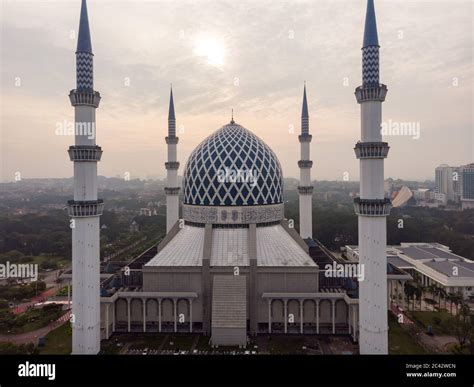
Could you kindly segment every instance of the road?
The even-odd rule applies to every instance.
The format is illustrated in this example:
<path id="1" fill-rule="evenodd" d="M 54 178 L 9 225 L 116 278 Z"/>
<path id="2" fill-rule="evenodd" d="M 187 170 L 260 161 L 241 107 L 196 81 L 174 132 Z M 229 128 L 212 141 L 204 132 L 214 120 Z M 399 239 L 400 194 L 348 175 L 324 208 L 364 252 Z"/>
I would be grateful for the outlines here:
<path id="1" fill-rule="evenodd" d="M 47 290 L 34 297 L 28 302 L 19 304 L 12 308 L 11 309 L 12 313 L 16 314 L 20 314 L 37 303 L 45 301 L 50 297 L 52 297 L 56 295 L 60 289 L 56 281 L 58 277 L 61 270 L 68 270 L 69 267 L 63 268 L 65 269 L 50 271 L 52 272 L 43 273 L 45 276 L 43 280 L 46 284 Z"/>

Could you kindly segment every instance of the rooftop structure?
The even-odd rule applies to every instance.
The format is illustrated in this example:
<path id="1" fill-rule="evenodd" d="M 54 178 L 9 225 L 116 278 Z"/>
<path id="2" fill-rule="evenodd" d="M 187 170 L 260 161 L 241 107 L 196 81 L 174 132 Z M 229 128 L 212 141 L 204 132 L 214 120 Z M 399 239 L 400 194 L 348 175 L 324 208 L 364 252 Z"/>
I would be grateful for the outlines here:
<path id="1" fill-rule="evenodd" d="M 413 275 L 417 275 L 422 284 L 427 286 L 435 283 L 439 286 L 444 287 L 448 293 L 461 293 L 464 298 L 467 298 L 474 294 L 474 262 L 462 256 L 452 253 L 448 247 L 438 243 L 401 243 L 401 246 L 387 246 L 387 262 Z M 359 250 L 357 246 L 345 246 L 349 259 L 358 260 Z"/>

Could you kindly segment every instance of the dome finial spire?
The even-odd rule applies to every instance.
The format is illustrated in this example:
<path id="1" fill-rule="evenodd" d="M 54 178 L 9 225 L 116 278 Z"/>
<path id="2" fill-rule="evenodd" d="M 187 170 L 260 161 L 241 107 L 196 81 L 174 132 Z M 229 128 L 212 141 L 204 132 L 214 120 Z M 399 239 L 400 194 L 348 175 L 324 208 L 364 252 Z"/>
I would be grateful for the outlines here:
<path id="1" fill-rule="evenodd" d="M 234 119 L 233 110 L 234 110 L 232 107 L 231 112 L 231 122 L 229 123 L 234 124 L 235 123 Z"/>

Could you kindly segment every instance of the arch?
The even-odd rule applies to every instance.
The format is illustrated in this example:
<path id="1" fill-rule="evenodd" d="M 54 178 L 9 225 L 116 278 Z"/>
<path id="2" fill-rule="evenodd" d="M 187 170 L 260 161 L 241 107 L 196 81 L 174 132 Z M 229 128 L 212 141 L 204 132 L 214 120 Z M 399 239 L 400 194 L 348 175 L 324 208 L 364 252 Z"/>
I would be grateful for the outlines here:
<path id="1" fill-rule="evenodd" d="M 300 305 L 299 300 L 293 299 L 292 300 L 288 300 L 287 307 L 287 316 L 288 322 L 291 326 L 291 323 L 289 319 L 290 315 L 293 315 L 294 321 L 293 319 L 293 324 L 299 323 L 300 321 Z"/>
<path id="2" fill-rule="evenodd" d="M 179 299 L 177 302 L 177 318 L 178 324 L 180 324 L 189 323 L 190 319 L 189 312 L 189 301 L 186 299 Z M 180 318 L 182 314 L 184 318 L 184 322 L 180 322 Z"/>
<path id="3" fill-rule="evenodd" d="M 277 323 L 283 323 L 284 321 L 284 304 L 282 300 L 278 299 L 274 300 L 272 300 L 272 322 Z"/>
<path id="4" fill-rule="evenodd" d="M 319 314 L 320 319 L 320 323 L 332 323 L 332 302 L 328 299 L 322 299 L 320 302 L 319 306 L 320 310 L 320 316 Z"/>
<path id="5" fill-rule="evenodd" d="M 127 304 L 127 300 L 122 298 L 120 298 L 116 300 L 115 305 L 115 314 L 116 322 L 125 322 L 125 324 L 128 320 Z"/>
<path id="6" fill-rule="evenodd" d="M 315 300 L 304 300 L 303 307 L 303 322 L 306 323 L 315 324 L 316 318 L 316 304 Z"/>
<path id="7" fill-rule="evenodd" d="M 136 298 L 132 298 L 130 303 L 131 313 L 130 311 L 131 321 L 135 322 L 144 320 L 143 319 L 143 303 L 142 299 Z"/>
<path id="8" fill-rule="evenodd" d="M 336 323 L 347 323 L 348 313 L 348 307 L 345 301 L 343 300 L 338 300 L 336 301 L 335 310 Z"/>
<path id="9" fill-rule="evenodd" d="M 158 301 L 155 299 L 146 299 L 146 313 L 147 321 L 151 321 L 150 322 L 159 320 L 158 315 Z"/>
<path id="10" fill-rule="evenodd" d="M 162 322 L 174 322 L 174 304 L 172 299 L 163 299 L 161 303 L 162 315 Z"/>

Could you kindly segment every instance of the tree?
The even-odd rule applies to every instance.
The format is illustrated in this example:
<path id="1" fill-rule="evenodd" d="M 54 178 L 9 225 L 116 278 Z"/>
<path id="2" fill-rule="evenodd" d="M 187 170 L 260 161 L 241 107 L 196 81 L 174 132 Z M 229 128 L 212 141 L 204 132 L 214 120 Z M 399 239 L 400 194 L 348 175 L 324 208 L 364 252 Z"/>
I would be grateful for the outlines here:
<path id="1" fill-rule="evenodd" d="M 441 298 L 445 299 L 444 300 L 444 309 L 446 309 L 446 299 L 447 293 L 445 289 L 445 288 L 437 286 L 438 291 L 439 299 L 438 309 L 441 310 Z"/>
<path id="2" fill-rule="evenodd" d="M 469 341 L 473 335 L 474 326 L 473 324 L 469 306 L 465 303 L 461 301 L 459 312 L 455 315 L 446 320 L 446 325 L 449 330 L 454 334 L 461 348 L 462 349 Z M 472 346 L 472 341 L 469 345 Z"/>
<path id="3" fill-rule="evenodd" d="M 405 292 L 407 300 L 407 307 L 409 311 L 410 301 L 410 299 L 413 299 L 413 306 L 412 310 L 414 310 L 415 291 L 416 289 L 410 282 L 406 282 L 405 285 Z"/>
<path id="4" fill-rule="evenodd" d="M 450 304 L 450 314 L 452 314 L 452 310 L 453 302 L 455 298 L 455 294 L 451 292 L 447 294 L 446 299 L 449 300 Z"/>

